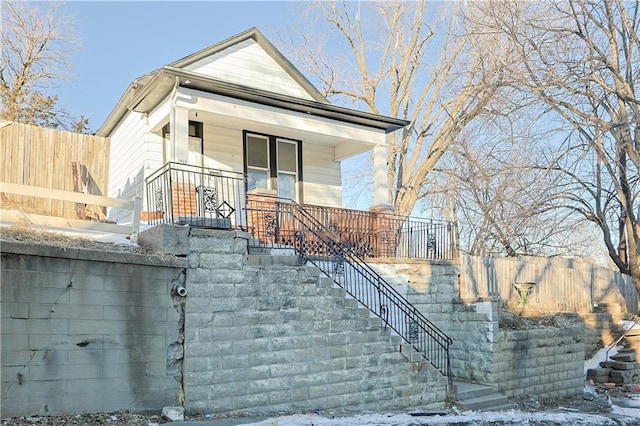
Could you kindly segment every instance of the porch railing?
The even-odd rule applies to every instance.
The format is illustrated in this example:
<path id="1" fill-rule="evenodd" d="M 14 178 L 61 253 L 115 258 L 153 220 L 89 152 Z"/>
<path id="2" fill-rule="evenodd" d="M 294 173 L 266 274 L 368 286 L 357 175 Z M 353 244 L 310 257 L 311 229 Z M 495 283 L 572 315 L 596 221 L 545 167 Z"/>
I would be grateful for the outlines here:
<path id="1" fill-rule="evenodd" d="M 256 198 L 249 197 L 247 205 L 247 216 L 253 238 L 252 245 L 260 247 L 277 247 L 293 249 L 303 263 L 308 261 L 317 267 L 348 293 L 382 320 L 385 326 L 390 327 L 444 375 L 448 376 L 450 386 L 452 381 L 449 351 L 452 340 L 412 305 L 367 264 L 360 254 L 349 245 L 336 237 L 336 232 L 323 224 L 307 208 L 288 201 L 264 197 Z"/>
<path id="2" fill-rule="evenodd" d="M 258 233 L 264 228 L 261 222 L 251 222 L 252 218 L 247 211 L 246 205 L 252 200 L 264 199 L 262 195 L 248 194 L 246 190 L 246 178 L 244 174 L 176 163 L 168 163 L 146 179 L 147 206 L 142 215 L 144 220 L 153 225 L 164 223 L 169 224 L 245 230 Z M 451 222 L 404 217 L 384 213 L 334 208 L 312 205 L 303 205 L 304 212 L 332 233 L 332 238 L 362 258 L 382 258 L 436 260 L 449 260 L 458 258 L 454 226 Z M 253 236 L 264 244 L 270 244 L 274 246 L 293 246 L 293 233 L 285 227 L 279 227 L 279 239 L 267 238 L 257 233 Z M 306 235 L 307 253 L 317 255 L 326 255 L 324 245 L 314 245 L 314 236 Z M 264 216 L 259 220 L 269 220 Z"/>
<path id="3" fill-rule="evenodd" d="M 147 199 L 147 208 L 143 215 L 149 224 L 155 225 L 162 224 L 185 225 L 230 229 L 230 228 L 247 230 L 246 205 L 246 179 L 243 174 L 234 172 L 176 163 L 168 163 L 155 172 L 146 179 Z"/>
<path id="4" fill-rule="evenodd" d="M 360 256 L 366 258 L 385 258 L 435 260 L 449 260 L 457 258 L 458 252 L 456 245 L 455 230 L 452 223 L 444 221 L 406 217 L 386 213 L 333 208 L 311 205 L 303 205 L 304 210 L 311 216 L 333 233 L 334 237 L 343 244 L 349 247 Z"/>

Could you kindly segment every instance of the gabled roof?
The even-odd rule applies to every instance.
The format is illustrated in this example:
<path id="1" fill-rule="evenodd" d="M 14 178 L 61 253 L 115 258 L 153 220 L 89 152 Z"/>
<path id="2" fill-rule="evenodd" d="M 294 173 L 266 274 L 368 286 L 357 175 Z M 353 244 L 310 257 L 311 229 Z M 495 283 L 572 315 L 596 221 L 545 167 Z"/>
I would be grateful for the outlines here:
<path id="1" fill-rule="evenodd" d="M 242 33 L 206 48 L 138 78 L 132 82 L 96 134 L 100 136 L 108 136 L 129 111 L 150 112 L 171 93 L 173 89 L 179 86 L 249 101 L 260 104 L 361 125 L 381 129 L 388 133 L 409 125 L 408 121 L 332 105 L 255 27 Z M 185 69 L 196 62 L 216 54 L 248 39 L 252 39 L 298 84 L 308 93 L 311 99 L 304 99 L 225 81 Z"/>
<path id="2" fill-rule="evenodd" d="M 225 50 L 232 46 L 249 39 L 253 40 L 268 54 L 301 86 L 306 90 L 313 99 L 319 102 L 330 103 L 306 77 L 264 36 L 258 29 L 254 27 L 246 31 L 194 53 L 181 59 L 169 64 L 168 67 L 183 69 L 188 66 L 200 60 Z"/>

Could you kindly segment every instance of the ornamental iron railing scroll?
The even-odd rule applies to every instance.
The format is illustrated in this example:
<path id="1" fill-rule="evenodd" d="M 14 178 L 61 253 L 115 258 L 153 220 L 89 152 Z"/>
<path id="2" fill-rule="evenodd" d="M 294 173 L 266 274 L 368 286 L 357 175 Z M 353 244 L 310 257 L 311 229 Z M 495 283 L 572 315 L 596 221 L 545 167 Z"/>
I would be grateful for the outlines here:
<path id="1" fill-rule="evenodd" d="M 304 210 L 326 228 L 334 238 L 363 258 L 381 258 L 435 260 L 451 260 L 458 258 L 458 253 L 453 223 L 445 221 L 400 216 L 388 213 L 336 208 L 304 204 Z"/>
<path id="2" fill-rule="evenodd" d="M 145 212 L 149 224 L 154 225 L 162 224 L 183 225 L 227 229 L 247 230 L 246 208 L 246 180 L 243 174 L 234 172 L 176 163 L 168 163 L 146 179 L 147 195 L 147 205 L 150 211 Z"/>

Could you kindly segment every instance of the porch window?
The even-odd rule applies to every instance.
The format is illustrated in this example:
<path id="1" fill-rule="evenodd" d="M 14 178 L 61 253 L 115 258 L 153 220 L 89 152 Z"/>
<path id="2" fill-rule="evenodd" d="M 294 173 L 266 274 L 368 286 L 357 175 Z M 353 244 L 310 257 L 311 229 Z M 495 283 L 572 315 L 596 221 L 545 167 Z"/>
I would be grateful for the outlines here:
<path id="1" fill-rule="evenodd" d="M 301 142 L 274 136 L 245 132 L 244 140 L 246 173 L 248 177 L 248 190 L 260 188 L 275 190 L 279 197 L 300 201 L 297 184 L 301 179 Z"/>

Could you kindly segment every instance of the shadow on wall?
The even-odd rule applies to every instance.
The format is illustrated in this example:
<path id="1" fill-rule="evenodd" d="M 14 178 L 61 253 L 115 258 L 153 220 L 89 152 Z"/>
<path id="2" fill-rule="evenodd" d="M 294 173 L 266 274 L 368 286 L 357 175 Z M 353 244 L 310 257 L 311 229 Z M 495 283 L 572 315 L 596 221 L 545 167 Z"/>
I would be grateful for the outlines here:
<path id="1" fill-rule="evenodd" d="M 136 197 L 142 197 L 144 206 L 145 202 L 144 198 L 145 190 L 145 169 L 143 165 L 136 174 L 132 177 L 127 178 L 123 188 L 118 191 L 114 197 L 128 200 L 132 200 Z M 114 208 L 110 208 L 108 215 L 108 220 L 114 221 L 117 223 L 125 223 L 132 222 L 132 211 Z"/>
<path id="2" fill-rule="evenodd" d="M 73 180 L 73 191 L 93 195 L 102 196 L 103 193 L 98 184 L 85 164 L 73 161 L 71 164 Z M 79 219 L 102 221 L 106 218 L 106 207 L 80 203 L 76 203 L 76 214 Z"/>
<path id="3" fill-rule="evenodd" d="M 586 262 L 574 259 L 529 257 L 509 258 L 496 258 L 469 256 L 463 256 L 461 265 L 460 296 L 462 300 L 474 300 L 483 299 L 500 300 L 515 308 L 521 300 L 516 285 L 530 282 L 536 285 L 529 291 L 527 299 L 528 306 L 546 313 L 567 312 L 593 313 L 594 304 L 615 303 L 623 307 L 623 312 L 636 312 L 638 305 L 637 291 L 629 277 L 616 271 Z"/>

